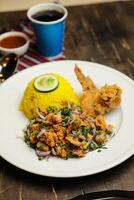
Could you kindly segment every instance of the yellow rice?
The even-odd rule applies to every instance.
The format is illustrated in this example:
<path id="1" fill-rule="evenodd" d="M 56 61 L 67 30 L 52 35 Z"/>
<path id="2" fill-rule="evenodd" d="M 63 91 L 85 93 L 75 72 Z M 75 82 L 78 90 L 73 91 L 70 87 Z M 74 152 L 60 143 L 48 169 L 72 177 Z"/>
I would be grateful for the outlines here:
<path id="1" fill-rule="evenodd" d="M 58 79 L 59 83 L 58 88 L 53 91 L 45 93 L 37 91 L 34 87 L 33 84 L 35 79 L 31 80 L 28 84 L 27 88 L 25 89 L 23 97 L 21 101 L 20 108 L 21 111 L 23 111 L 27 118 L 31 119 L 37 116 L 35 111 L 37 107 L 41 109 L 44 109 L 48 107 L 49 106 L 53 106 L 59 108 L 61 108 L 62 107 L 64 102 L 71 102 L 76 104 L 79 105 L 79 98 L 70 85 L 64 78 L 56 74 L 51 74 L 53 75 Z"/>

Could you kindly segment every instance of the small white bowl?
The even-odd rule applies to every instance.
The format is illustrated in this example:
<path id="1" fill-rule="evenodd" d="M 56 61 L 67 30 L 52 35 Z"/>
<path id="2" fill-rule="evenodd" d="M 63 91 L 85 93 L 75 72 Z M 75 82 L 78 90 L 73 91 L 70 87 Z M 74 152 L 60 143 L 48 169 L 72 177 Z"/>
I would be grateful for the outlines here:
<path id="1" fill-rule="evenodd" d="M 13 31 L 9 31 L 11 32 L 7 32 L 0 35 L 0 41 L 5 38 L 9 37 L 10 36 L 20 36 L 26 40 L 26 43 L 23 45 L 19 47 L 15 48 L 7 48 L 1 47 L 1 44 L 0 47 L 0 53 L 4 55 L 6 55 L 10 53 L 14 53 L 18 55 L 22 55 L 25 54 L 29 47 L 29 43 L 30 43 L 29 39 L 26 34 L 22 33 L 23 32 Z"/>

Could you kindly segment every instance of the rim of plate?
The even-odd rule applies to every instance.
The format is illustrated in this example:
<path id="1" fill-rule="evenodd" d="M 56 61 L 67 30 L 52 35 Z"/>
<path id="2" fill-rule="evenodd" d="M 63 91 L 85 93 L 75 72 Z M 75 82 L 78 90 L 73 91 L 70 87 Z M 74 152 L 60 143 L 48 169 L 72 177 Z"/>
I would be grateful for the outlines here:
<path id="1" fill-rule="evenodd" d="M 21 74 L 27 73 L 29 71 L 34 71 L 36 67 L 44 67 L 44 65 L 52 64 L 53 66 L 53 63 L 71 62 L 76 64 L 77 63 L 83 63 L 95 65 L 98 67 L 98 66 L 105 70 L 107 70 L 113 73 L 113 72 L 121 77 L 126 80 L 134 86 L 134 81 L 129 77 L 125 74 L 109 66 L 98 63 L 88 61 L 76 60 L 63 60 L 59 61 L 59 60 L 57 61 L 48 62 L 44 63 L 41 63 L 25 69 L 16 73 L 17 74 L 14 74 L 10 77 L 4 82 L 0 85 L 0 87 L 4 85 L 8 82 Z"/>

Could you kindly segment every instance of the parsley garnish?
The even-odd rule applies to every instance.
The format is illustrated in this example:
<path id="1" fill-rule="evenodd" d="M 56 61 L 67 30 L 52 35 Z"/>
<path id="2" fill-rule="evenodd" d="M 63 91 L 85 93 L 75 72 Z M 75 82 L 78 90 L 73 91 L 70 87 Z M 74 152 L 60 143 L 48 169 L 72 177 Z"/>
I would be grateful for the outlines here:
<path id="1" fill-rule="evenodd" d="M 86 126 L 82 126 L 80 127 L 80 131 L 84 136 L 88 136 L 86 135 L 90 132 L 90 128 L 84 127 Z"/>
<path id="2" fill-rule="evenodd" d="M 62 108 L 61 111 L 61 115 L 68 116 L 72 115 L 71 114 L 70 110 L 66 107 L 67 108 Z"/>
<path id="3" fill-rule="evenodd" d="M 53 113 L 54 111 L 54 107 L 50 106 L 47 108 L 47 112 L 49 113 Z"/>

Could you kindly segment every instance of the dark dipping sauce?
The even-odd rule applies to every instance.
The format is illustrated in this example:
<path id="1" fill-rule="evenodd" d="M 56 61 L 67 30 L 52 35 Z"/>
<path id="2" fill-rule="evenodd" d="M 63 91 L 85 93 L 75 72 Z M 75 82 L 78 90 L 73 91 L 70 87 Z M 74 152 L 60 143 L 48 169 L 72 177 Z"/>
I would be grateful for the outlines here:
<path id="1" fill-rule="evenodd" d="M 47 10 L 45 11 L 41 11 L 33 15 L 32 18 L 39 21 L 44 22 L 50 22 L 58 20 L 64 16 L 64 14 L 55 10 Z"/>
<path id="2" fill-rule="evenodd" d="M 4 38 L 0 41 L 0 46 L 4 48 L 10 48 L 8 49 L 17 48 L 22 46 L 26 43 L 26 39 L 20 36 L 9 36 L 8 38 L 8 36 Z"/>

